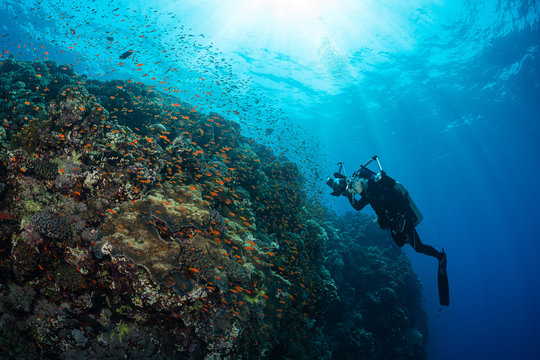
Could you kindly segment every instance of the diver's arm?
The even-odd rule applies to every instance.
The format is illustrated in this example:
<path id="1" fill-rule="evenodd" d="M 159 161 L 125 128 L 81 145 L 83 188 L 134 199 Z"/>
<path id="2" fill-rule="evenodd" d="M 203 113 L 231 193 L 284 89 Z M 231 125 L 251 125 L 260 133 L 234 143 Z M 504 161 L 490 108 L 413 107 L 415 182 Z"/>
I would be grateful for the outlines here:
<path id="1" fill-rule="evenodd" d="M 360 210 L 364 208 L 369 202 L 366 198 L 362 196 L 360 199 L 356 199 L 352 193 L 350 191 L 346 191 L 344 194 L 349 200 L 354 209 L 359 211 Z"/>

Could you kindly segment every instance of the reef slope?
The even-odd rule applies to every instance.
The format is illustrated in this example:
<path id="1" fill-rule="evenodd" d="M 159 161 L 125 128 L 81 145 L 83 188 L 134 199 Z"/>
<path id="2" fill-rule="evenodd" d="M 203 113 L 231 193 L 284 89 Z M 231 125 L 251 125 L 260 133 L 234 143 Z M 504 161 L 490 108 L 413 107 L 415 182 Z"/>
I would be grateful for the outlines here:
<path id="1" fill-rule="evenodd" d="M 0 63 L 0 246 L 0 358 L 66 358 L 225 359 L 328 359 L 343 352 L 336 341 L 337 305 L 346 300 L 347 309 L 362 315 L 360 335 L 343 335 L 344 340 L 353 339 L 366 358 L 381 358 L 382 338 L 390 331 L 369 325 L 382 315 L 386 326 L 395 326 L 393 339 L 404 344 L 401 358 L 421 358 L 425 332 L 413 315 L 420 304 L 400 298 L 406 287 L 419 285 L 400 251 L 383 252 L 375 245 L 357 251 L 370 267 L 385 257 L 398 263 L 393 268 L 373 269 L 372 283 L 356 283 L 343 274 L 355 260 L 339 250 L 358 234 L 339 232 L 340 219 L 323 217 L 304 192 L 304 183 L 296 165 L 242 135 L 239 125 L 216 114 L 203 114 L 190 105 L 143 84 L 130 81 L 98 82 L 76 74 L 69 66 L 48 62 L 24 62 L 9 58 Z M 406 343 L 412 341 L 418 348 L 416 352 Z M 349 286 L 355 286 L 355 295 L 351 298 Z"/>

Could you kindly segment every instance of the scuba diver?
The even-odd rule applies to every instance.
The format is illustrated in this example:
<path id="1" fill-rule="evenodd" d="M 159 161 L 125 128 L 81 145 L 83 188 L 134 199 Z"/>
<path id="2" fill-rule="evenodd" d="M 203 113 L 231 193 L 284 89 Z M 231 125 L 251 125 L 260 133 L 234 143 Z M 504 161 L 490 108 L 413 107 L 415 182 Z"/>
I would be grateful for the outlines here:
<path id="1" fill-rule="evenodd" d="M 447 258 L 444 249 L 439 251 L 421 241 L 415 228 L 423 219 L 422 215 L 410 197 L 404 186 L 386 174 L 382 168 L 378 156 L 374 156 L 367 163 L 363 165 L 349 177 L 342 173 L 344 163 L 338 163 L 339 169 L 334 175 L 334 179 L 328 177 L 327 184 L 334 190 L 330 195 L 337 196 L 343 195 L 348 198 L 354 209 L 359 211 L 369 203 L 377 215 L 377 222 L 382 229 L 388 229 L 396 244 L 401 248 L 406 242 L 417 252 L 437 258 L 439 263 L 438 273 L 439 296 L 441 305 L 449 305 L 449 293 L 446 269 Z M 380 172 L 376 173 L 366 167 L 374 160 L 379 165 Z"/>

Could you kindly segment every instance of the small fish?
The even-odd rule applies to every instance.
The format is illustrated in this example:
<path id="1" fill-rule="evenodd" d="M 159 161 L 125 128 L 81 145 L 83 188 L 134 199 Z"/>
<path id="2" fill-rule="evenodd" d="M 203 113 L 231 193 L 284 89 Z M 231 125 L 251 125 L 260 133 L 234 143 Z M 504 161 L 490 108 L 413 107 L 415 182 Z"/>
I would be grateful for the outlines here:
<path id="1" fill-rule="evenodd" d="M 121 55 L 120 54 L 120 59 L 125 59 L 132 55 L 134 51 L 133 50 L 129 50 L 127 51 Z"/>
<path id="2" fill-rule="evenodd" d="M 107 39 L 107 40 L 112 42 L 113 40 L 114 42 L 114 38 L 109 36 L 105 38 Z"/>

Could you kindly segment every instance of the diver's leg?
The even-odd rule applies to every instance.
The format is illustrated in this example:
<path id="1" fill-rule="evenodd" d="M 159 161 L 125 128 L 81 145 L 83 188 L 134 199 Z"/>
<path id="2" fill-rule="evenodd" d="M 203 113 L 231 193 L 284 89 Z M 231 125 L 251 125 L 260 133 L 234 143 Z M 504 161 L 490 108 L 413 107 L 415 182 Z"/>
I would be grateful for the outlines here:
<path id="1" fill-rule="evenodd" d="M 446 269 L 447 261 L 446 252 L 445 254 L 444 249 L 441 253 L 431 246 L 422 243 L 417 233 L 415 227 L 408 233 L 411 234 L 409 237 L 410 244 L 415 250 L 417 252 L 432 256 L 438 259 L 438 280 L 439 300 L 441 305 L 449 306 L 449 289 L 448 278 Z"/>
<path id="2" fill-rule="evenodd" d="M 422 243 L 415 228 L 412 228 L 410 232 L 410 237 L 409 242 L 410 244 L 416 252 L 435 257 L 439 260 L 441 260 L 443 256 L 443 253 L 436 250 L 436 249 L 429 245 Z"/>

